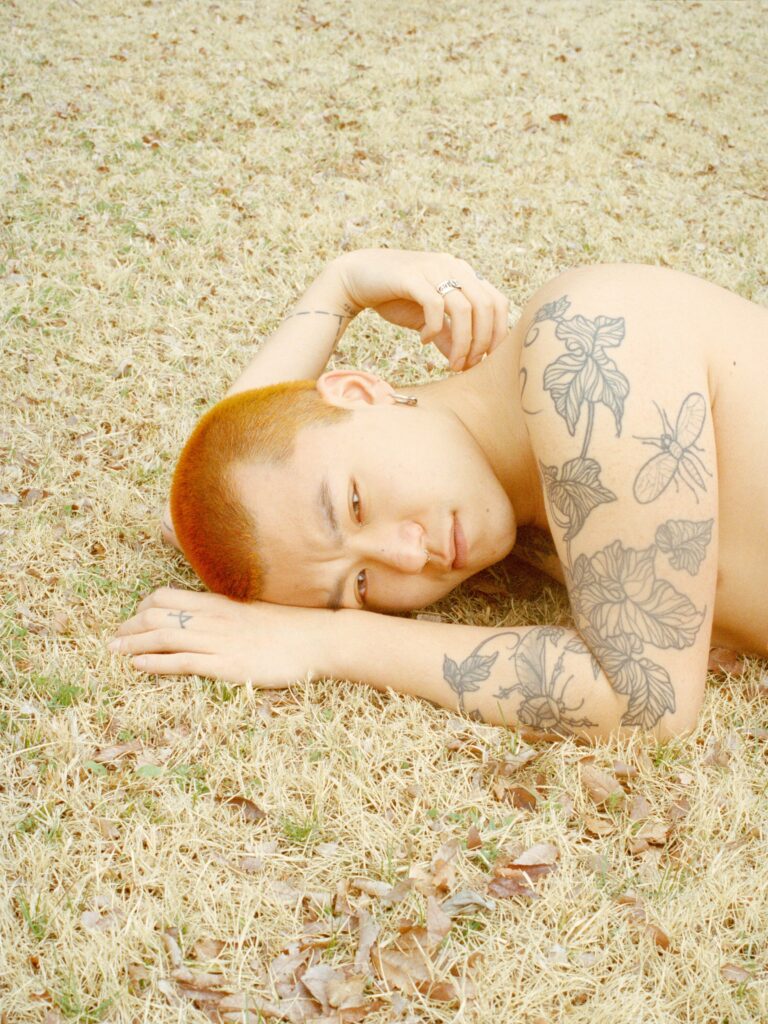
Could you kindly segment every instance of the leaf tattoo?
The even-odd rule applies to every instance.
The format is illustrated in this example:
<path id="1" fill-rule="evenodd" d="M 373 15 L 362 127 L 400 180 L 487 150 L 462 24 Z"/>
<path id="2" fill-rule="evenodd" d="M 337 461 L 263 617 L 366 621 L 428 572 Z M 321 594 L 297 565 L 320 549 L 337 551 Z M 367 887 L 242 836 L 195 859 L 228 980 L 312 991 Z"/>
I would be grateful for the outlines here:
<path id="1" fill-rule="evenodd" d="M 590 414 L 594 413 L 592 406 L 600 402 L 613 412 L 617 435 L 621 433 L 621 424 L 625 399 L 629 392 L 629 382 L 604 350 L 620 345 L 625 335 L 625 319 L 600 316 L 593 320 L 578 315 L 569 320 L 562 319 L 557 323 L 556 336 L 566 344 L 567 352 L 549 365 L 545 371 L 543 381 L 544 389 L 550 392 L 558 414 L 564 418 L 570 434 L 574 435 L 585 402 L 590 404 Z"/>
<path id="2" fill-rule="evenodd" d="M 710 542 L 714 520 L 711 519 L 697 522 L 685 520 L 669 520 L 658 527 L 655 536 L 655 542 L 658 549 L 667 555 L 673 568 L 686 571 L 692 576 L 696 575 L 706 555 L 707 547 Z"/>
<path id="3" fill-rule="evenodd" d="M 548 499 L 556 525 L 565 530 L 564 541 L 570 541 L 577 535 L 591 511 L 600 504 L 617 500 L 616 495 L 604 486 L 599 479 L 600 465 L 593 459 L 579 457 L 566 462 L 558 472 L 557 466 L 547 466 L 540 462 L 540 467 Z"/>
<path id="4" fill-rule="evenodd" d="M 642 656 L 643 643 L 635 635 L 622 635 L 604 638 L 591 633 L 588 638 L 591 647 L 600 660 L 616 691 L 621 694 L 629 696 L 629 704 L 622 718 L 622 724 L 639 726 L 646 729 L 652 728 L 667 711 L 674 712 L 676 708 L 675 693 L 668 673 L 665 668 Z"/>
<path id="5" fill-rule="evenodd" d="M 498 657 L 498 651 L 488 656 L 479 654 L 476 649 L 470 655 L 459 664 L 445 653 L 443 665 L 443 676 L 445 680 L 457 695 L 460 710 L 465 711 L 464 697 L 466 693 L 475 692 L 480 689 L 480 683 L 486 680 L 490 676 L 491 670 Z"/>
<path id="6" fill-rule="evenodd" d="M 575 567 L 581 582 L 572 588 L 572 598 L 578 605 L 580 613 L 601 637 L 612 637 L 623 634 L 632 635 L 657 647 L 682 649 L 693 644 L 704 617 L 687 597 L 666 581 L 656 577 L 654 566 L 655 547 L 639 550 L 626 548 L 617 540 L 588 559 L 584 554 L 578 557 Z"/>

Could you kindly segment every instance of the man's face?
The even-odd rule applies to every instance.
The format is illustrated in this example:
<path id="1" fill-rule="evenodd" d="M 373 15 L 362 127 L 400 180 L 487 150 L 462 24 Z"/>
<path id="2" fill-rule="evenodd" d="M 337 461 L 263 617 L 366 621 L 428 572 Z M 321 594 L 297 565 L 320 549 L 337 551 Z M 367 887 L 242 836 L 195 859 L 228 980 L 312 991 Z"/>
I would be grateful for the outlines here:
<path id="1" fill-rule="evenodd" d="M 376 405 L 354 411 L 338 423 L 303 429 L 297 436 L 293 455 L 280 465 L 243 465 L 236 475 L 237 486 L 255 517 L 262 555 L 267 571 L 262 598 L 268 602 L 313 607 L 368 608 L 379 611 L 404 611 L 422 607 L 440 598 L 469 576 L 505 557 L 515 542 L 515 521 L 511 503 L 477 442 L 452 415 L 432 410 Z"/>

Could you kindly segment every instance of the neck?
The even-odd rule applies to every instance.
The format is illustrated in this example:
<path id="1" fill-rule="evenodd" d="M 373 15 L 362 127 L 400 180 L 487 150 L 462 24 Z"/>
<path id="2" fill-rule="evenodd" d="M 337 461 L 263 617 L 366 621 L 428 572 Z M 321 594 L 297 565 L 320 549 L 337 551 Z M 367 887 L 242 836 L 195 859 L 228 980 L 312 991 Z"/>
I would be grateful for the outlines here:
<path id="1" fill-rule="evenodd" d="M 400 388 L 406 393 L 418 394 L 420 404 L 454 415 L 471 435 L 483 452 L 510 499 L 518 526 L 532 525 L 547 528 L 541 484 L 519 396 L 518 373 L 520 333 L 512 331 L 504 342 L 489 356 L 469 371 L 415 388 Z"/>

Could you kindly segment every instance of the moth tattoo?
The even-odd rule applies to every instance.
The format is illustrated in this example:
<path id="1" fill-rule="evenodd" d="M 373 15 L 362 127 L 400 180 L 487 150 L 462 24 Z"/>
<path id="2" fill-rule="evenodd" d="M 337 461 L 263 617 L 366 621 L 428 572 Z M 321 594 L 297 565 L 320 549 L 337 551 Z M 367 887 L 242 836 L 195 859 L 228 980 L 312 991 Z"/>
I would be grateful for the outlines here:
<path id="1" fill-rule="evenodd" d="M 637 475 L 634 485 L 634 494 L 637 501 L 644 504 L 652 502 L 662 494 L 673 480 L 678 488 L 678 479 L 687 485 L 698 502 L 697 487 L 705 492 L 706 488 L 702 474 L 711 475 L 702 462 L 697 453 L 703 451 L 695 443 L 703 430 L 707 405 L 703 395 L 691 392 L 683 401 L 673 429 L 665 412 L 657 405 L 662 424 L 662 434 L 658 437 L 637 438 L 644 443 L 657 447 L 661 450 L 643 465 Z"/>

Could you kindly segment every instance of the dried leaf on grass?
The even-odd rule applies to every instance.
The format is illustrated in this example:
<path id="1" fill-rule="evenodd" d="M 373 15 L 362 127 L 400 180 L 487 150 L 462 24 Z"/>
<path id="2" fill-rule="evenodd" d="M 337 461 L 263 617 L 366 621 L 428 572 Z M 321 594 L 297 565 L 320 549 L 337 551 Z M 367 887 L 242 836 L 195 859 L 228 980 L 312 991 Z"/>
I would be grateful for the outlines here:
<path id="1" fill-rule="evenodd" d="M 467 833 L 466 846 L 468 850 L 473 850 L 482 847 L 483 843 L 481 835 L 479 831 L 475 825 L 472 825 Z"/>
<path id="2" fill-rule="evenodd" d="M 412 878 L 402 879 L 393 886 L 383 881 L 363 878 L 352 878 L 349 883 L 351 887 L 380 900 L 383 905 L 390 905 L 400 902 L 412 891 L 414 883 Z"/>
<path id="3" fill-rule="evenodd" d="M 714 647 L 710 649 L 708 665 L 708 672 L 714 674 L 717 678 L 724 679 L 729 676 L 741 676 L 745 669 L 745 662 L 738 652 L 727 648 L 719 647 Z"/>
<path id="4" fill-rule="evenodd" d="M 636 822 L 648 818 L 652 811 L 650 803 L 644 795 L 638 794 L 632 797 L 629 812 L 629 817 L 631 821 Z"/>
<path id="5" fill-rule="evenodd" d="M 720 970 L 721 975 L 725 980 L 737 983 L 742 983 L 750 980 L 751 976 L 747 970 L 737 964 L 729 963 L 725 963 Z"/>
<path id="6" fill-rule="evenodd" d="M 433 874 L 432 882 L 436 891 L 447 891 L 454 886 L 456 869 L 454 862 L 458 852 L 459 846 L 457 839 L 452 839 L 442 845 L 431 866 Z"/>
<path id="7" fill-rule="evenodd" d="M 559 852 L 553 844 L 539 843 L 514 856 L 502 859 L 495 864 L 493 876 L 488 886 L 488 891 L 492 896 L 501 898 L 515 896 L 519 896 L 529 899 L 539 899 L 538 895 L 531 883 L 555 870 Z"/>
<path id="8" fill-rule="evenodd" d="M 358 930 L 358 946 L 355 954 L 354 965 L 357 970 L 367 972 L 371 969 L 370 952 L 379 934 L 379 927 L 366 909 L 362 908 L 357 911 L 355 917 Z"/>
<path id="9" fill-rule="evenodd" d="M 266 813 L 251 800 L 240 795 L 233 795 L 229 796 L 217 795 L 216 800 L 221 803 L 229 806 L 242 812 L 242 816 L 248 821 L 255 823 L 265 820 L 267 816 Z"/>
<path id="10" fill-rule="evenodd" d="M 669 937 L 658 925 L 649 921 L 642 900 L 632 893 L 627 893 L 618 899 L 618 905 L 630 921 L 650 935 L 656 945 L 663 950 L 667 950 L 670 945 Z"/>
<path id="11" fill-rule="evenodd" d="M 473 890 L 464 889 L 444 900 L 440 905 L 444 913 L 453 919 L 463 917 L 473 916 L 480 911 L 493 911 L 495 907 L 495 901 Z"/>
<path id="12" fill-rule="evenodd" d="M 592 835 L 601 838 L 615 833 L 617 827 L 615 823 L 610 819 L 586 815 L 583 820 L 584 827 L 587 832 Z"/>
<path id="13" fill-rule="evenodd" d="M 606 805 L 612 808 L 622 805 L 626 795 L 622 787 L 616 778 L 590 764 L 582 764 L 580 768 L 581 782 L 594 802 L 598 806 Z"/>
<path id="14" fill-rule="evenodd" d="M 205 961 L 214 960 L 218 958 L 226 945 L 224 941 L 210 937 L 206 937 L 197 941 L 193 947 L 193 958 L 197 961 Z"/>
<path id="15" fill-rule="evenodd" d="M 124 914 L 118 909 L 113 909 L 103 913 L 98 910 L 86 911 L 81 914 L 80 920 L 84 927 L 96 931 L 104 932 L 109 931 L 121 925 L 124 919 Z"/>
<path id="16" fill-rule="evenodd" d="M 136 739 L 131 741 L 99 748 L 93 755 L 92 760 L 99 764 L 112 764 L 116 763 L 128 754 L 140 752 L 143 748 L 143 741 Z"/>

